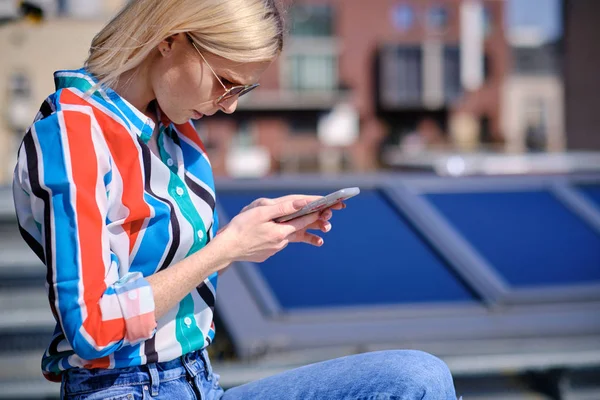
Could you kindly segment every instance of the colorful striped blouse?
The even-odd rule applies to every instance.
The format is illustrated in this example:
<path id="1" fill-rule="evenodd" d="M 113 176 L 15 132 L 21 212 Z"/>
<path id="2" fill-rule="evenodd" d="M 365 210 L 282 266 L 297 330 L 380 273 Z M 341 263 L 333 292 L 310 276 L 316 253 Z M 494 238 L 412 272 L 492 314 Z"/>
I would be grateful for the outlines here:
<path id="1" fill-rule="evenodd" d="M 145 277 L 170 266 L 202 248 L 212 239 L 218 228 L 212 170 L 204 148 L 192 122 L 176 126 L 157 110 L 159 121 L 157 142 L 160 157 L 153 153 L 147 145 L 155 126 L 153 121 L 112 90 L 100 88 L 87 97 L 86 93 L 97 81 L 85 69 L 55 72 L 56 92 L 46 99 L 22 142 L 14 175 L 13 191 L 20 231 L 26 242 L 47 267 L 46 286 L 51 310 L 57 322 L 54 334 L 42 360 L 42 370 L 49 380 L 58 381 L 62 371 L 72 368 L 118 368 L 174 359 L 191 351 L 202 349 L 211 343 L 215 333 L 213 319 L 217 274 L 212 275 L 159 320 L 155 320 L 153 293 Z"/>

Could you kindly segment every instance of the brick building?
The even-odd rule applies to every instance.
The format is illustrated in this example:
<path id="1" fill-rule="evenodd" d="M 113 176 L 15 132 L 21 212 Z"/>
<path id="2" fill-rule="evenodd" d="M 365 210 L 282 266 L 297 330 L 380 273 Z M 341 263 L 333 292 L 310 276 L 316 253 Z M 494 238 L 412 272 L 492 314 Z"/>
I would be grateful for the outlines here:
<path id="1" fill-rule="evenodd" d="M 342 149 L 345 168 L 356 172 L 377 169 L 383 144 L 399 144 L 409 135 L 416 135 L 427 145 L 448 145 L 471 149 L 482 143 L 501 143 L 501 86 L 509 69 L 510 50 L 506 38 L 504 24 L 505 4 L 503 0 L 407 0 L 395 1 L 381 0 L 366 2 L 362 0 L 297 0 L 285 10 L 290 32 L 283 55 L 267 71 L 261 81 L 261 88 L 241 99 L 237 112 L 230 116 L 218 114 L 197 123 L 210 149 L 216 175 L 228 174 L 228 154 L 242 155 L 244 149 L 257 156 L 268 154 L 270 172 L 322 170 L 324 148 L 317 136 L 319 122 L 339 103 L 350 103 L 357 112 L 360 133 L 356 141 Z"/>

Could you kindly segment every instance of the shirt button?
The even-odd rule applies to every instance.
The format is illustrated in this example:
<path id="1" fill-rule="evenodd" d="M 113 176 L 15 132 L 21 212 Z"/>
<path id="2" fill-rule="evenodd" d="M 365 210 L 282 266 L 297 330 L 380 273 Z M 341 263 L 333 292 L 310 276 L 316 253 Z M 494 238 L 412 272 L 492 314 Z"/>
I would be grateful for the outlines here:
<path id="1" fill-rule="evenodd" d="M 189 327 L 191 326 L 192 322 L 191 318 L 189 317 L 185 317 L 184 320 L 185 325 Z"/>
<path id="2" fill-rule="evenodd" d="M 173 166 L 174 163 L 172 159 L 170 158 L 168 159 L 167 160 L 167 164 L 169 167 Z"/>
<path id="3" fill-rule="evenodd" d="M 197 233 L 199 239 L 202 240 L 204 238 L 204 234 L 202 230 L 199 230 Z"/>
<path id="4" fill-rule="evenodd" d="M 133 300 L 137 299 L 138 295 L 136 291 L 130 291 L 128 294 L 129 299 Z"/>
<path id="5" fill-rule="evenodd" d="M 183 196 L 184 192 L 183 188 L 179 187 L 177 187 L 176 190 L 177 195 L 182 196 Z"/>

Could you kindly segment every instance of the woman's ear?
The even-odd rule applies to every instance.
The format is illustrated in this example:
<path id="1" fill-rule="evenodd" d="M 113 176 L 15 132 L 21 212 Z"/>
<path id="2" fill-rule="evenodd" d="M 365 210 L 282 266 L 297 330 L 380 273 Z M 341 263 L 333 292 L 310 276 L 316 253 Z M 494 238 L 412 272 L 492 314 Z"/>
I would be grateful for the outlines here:
<path id="1" fill-rule="evenodd" d="M 159 43 L 158 48 L 158 49 L 162 56 L 166 56 L 165 57 L 170 55 L 173 49 L 174 44 L 181 41 L 185 39 L 185 35 L 180 33 L 178 34 L 172 35 L 168 37 Z"/>

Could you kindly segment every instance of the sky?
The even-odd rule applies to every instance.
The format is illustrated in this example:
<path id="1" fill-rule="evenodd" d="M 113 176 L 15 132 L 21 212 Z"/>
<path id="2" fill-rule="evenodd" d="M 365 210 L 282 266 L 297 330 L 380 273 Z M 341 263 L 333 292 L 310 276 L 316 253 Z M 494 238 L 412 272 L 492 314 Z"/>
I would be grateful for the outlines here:
<path id="1" fill-rule="evenodd" d="M 554 39 L 562 34 L 562 21 L 560 0 L 507 0 L 507 22 L 509 28 L 535 27 L 539 27 L 542 31 L 546 39 Z"/>

